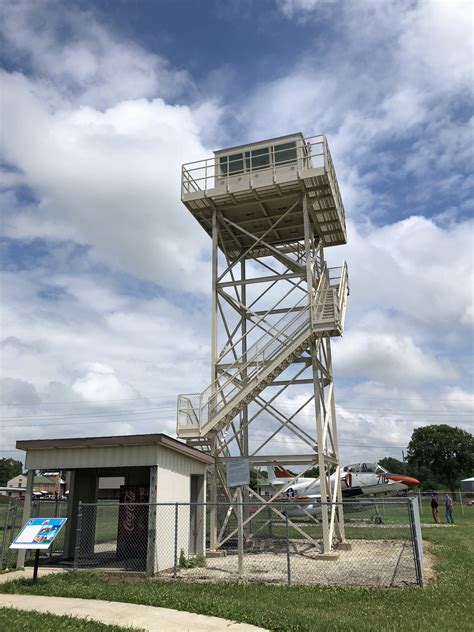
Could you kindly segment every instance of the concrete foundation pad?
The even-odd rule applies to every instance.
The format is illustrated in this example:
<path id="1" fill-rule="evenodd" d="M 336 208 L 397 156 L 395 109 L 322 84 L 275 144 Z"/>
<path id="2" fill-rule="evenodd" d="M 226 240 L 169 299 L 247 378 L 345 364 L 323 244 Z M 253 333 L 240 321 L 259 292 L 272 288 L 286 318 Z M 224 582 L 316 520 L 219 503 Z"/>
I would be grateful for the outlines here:
<path id="1" fill-rule="evenodd" d="M 348 551 L 352 550 L 352 546 L 351 543 L 347 542 L 341 542 L 337 544 L 337 550 L 341 550 Z"/>
<path id="2" fill-rule="evenodd" d="M 228 553 L 224 550 L 208 550 L 206 553 L 206 557 L 209 558 L 221 558 L 226 556 L 227 554 Z"/>
<path id="3" fill-rule="evenodd" d="M 337 561 L 339 557 L 338 553 L 322 553 L 314 555 L 314 559 L 317 560 Z"/>

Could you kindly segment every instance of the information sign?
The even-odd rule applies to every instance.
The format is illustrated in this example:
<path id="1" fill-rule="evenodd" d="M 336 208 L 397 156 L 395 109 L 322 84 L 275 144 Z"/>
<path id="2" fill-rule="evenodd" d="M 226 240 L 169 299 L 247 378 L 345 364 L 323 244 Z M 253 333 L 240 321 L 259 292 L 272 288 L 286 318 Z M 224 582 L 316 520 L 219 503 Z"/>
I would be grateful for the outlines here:
<path id="1" fill-rule="evenodd" d="M 12 549 L 48 549 L 67 520 L 66 518 L 35 518 L 29 520 L 18 535 L 9 548 Z"/>
<path id="2" fill-rule="evenodd" d="M 227 462 L 227 482 L 229 487 L 235 487 L 243 485 L 248 485 L 250 482 L 250 476 L 249 459 L 238 459 Z"/>

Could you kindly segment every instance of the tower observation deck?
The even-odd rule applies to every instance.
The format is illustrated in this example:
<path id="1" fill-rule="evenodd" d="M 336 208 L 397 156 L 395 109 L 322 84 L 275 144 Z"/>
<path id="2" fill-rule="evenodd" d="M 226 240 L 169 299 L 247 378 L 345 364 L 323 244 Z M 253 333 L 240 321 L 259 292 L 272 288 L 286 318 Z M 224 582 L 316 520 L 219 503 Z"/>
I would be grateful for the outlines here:
<path id="1" fill-rule="evenodd" d="M 253 498 L 268 506 L 310 468 L 317 464 L 320 475 L 321 500 L 342 501 L 330 337 L 342 335 L 349 288 L 347 266 L 328 268 L 324 256 L 324 248 L 343 244 L 347 241 L 344 208 L 326 137 L 321 135 L 307 138 L 298 133 L 217 151 L 212 158 L 185 164 L 182 168 L 182 201 L 212 240 L 211 378 L 209 387 L 201 393 L 180 395 L 178 399 L 177 434 L 190 444 L 214 455 L 216 462 L 210 478 L 211 503 L 217 501 L 219 490 L 232 500 L 232 491 L 226 484 L 225 465 L 231 459 L 248 458 L 253 467 L 276 464 L 297 465 L 302 470 L 270 498 L 265 499 L 249 487 L 244 489 L 244 501 Z M 344 539 L 343 509 L 330 512 L 322 506 L 321 516 L 323 531 L 322 552 L 329 552 L 334 541 Z M 211 549 L 220 547 L 215 511 L 210 512 Z M 251 514 L 246 514 L 244 525 L 253 519 Z"/>

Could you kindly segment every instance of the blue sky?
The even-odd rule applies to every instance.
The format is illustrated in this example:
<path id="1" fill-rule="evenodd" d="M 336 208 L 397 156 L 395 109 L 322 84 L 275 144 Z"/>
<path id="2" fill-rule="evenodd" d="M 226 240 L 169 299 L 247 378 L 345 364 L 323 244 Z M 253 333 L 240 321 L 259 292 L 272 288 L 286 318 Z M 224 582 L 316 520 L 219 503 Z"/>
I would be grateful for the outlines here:
<path id="1" fill-rule="evenodd" d="M 173 433 L 176 394 L 204 389 L 209 377 L 209 241 L 179 201 L 180 164 L 209 156 L 214 149 L 298 131 L 308 136 L 327 133 L 344 200 L 349 230 L 349 245 L 327 254 L 336 265 L 345 257 L 350 265 L 351 293 L 345 337 L 334 344 L 334 364 L 344 460 L 400 455 L 416 425 L 433 422 L 454 423 L 472 430 L 473 309 L 472 258 L 472 19 L 470 2 L 332 2 L 313 0 L 207 1 L 167 0 L 4 2 L 2 93 L 2 326 L 0 337 L 3 414 L 0 448 L 7 455 L 18 438 L 157 431 Z"/>

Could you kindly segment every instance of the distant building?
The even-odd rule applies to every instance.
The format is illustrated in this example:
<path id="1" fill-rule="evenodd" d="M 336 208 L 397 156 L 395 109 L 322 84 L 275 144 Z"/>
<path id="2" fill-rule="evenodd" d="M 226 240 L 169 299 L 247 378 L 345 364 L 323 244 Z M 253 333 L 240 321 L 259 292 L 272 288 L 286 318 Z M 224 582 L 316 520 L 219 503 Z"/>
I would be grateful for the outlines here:
<path id="1" fill-rule="evenodd" d="M 35 476 L 33 488 L 33 494 L 39 496 L 48 495 L 62 497 L 65 493 L 65 482 L 61 477 L 60 472 L 49 472 L 44 474 Z M 22 473 L 9 480 L 5 487 L 0 488 L 0 494 L 11 497 L 21 497 L 25 495 L 27 480 L 27 473 Z"/>
<path id="2" fill-rule="evenodd" d="M 474 492 L 474 477 L 470 477 L 461 481 L 461 492 Z"/>
<path id="3" fill-rule="evenodd" d="M 26 474 L 19 474 L 13 478 L 8 481 L 6 487 L 0 487 L 0 495 L 15 498 L 23 497 L 26 489 L 26 484 L 27 478 Z"/>
<path id="4" fill-rule="evenodd" d="M 0 494 L 1 496 L 5 496 L 13 498 L 23 498 L 25 493 L 25 488 L 13 487 L 0 487 Z"/>
<path id="5" fill-rule="evenodd" d="M 26 473 L 22 473 L 9 480 L 7 483 L 7 487 L 10 488 L 26 488 L 27 475 Z"/>

